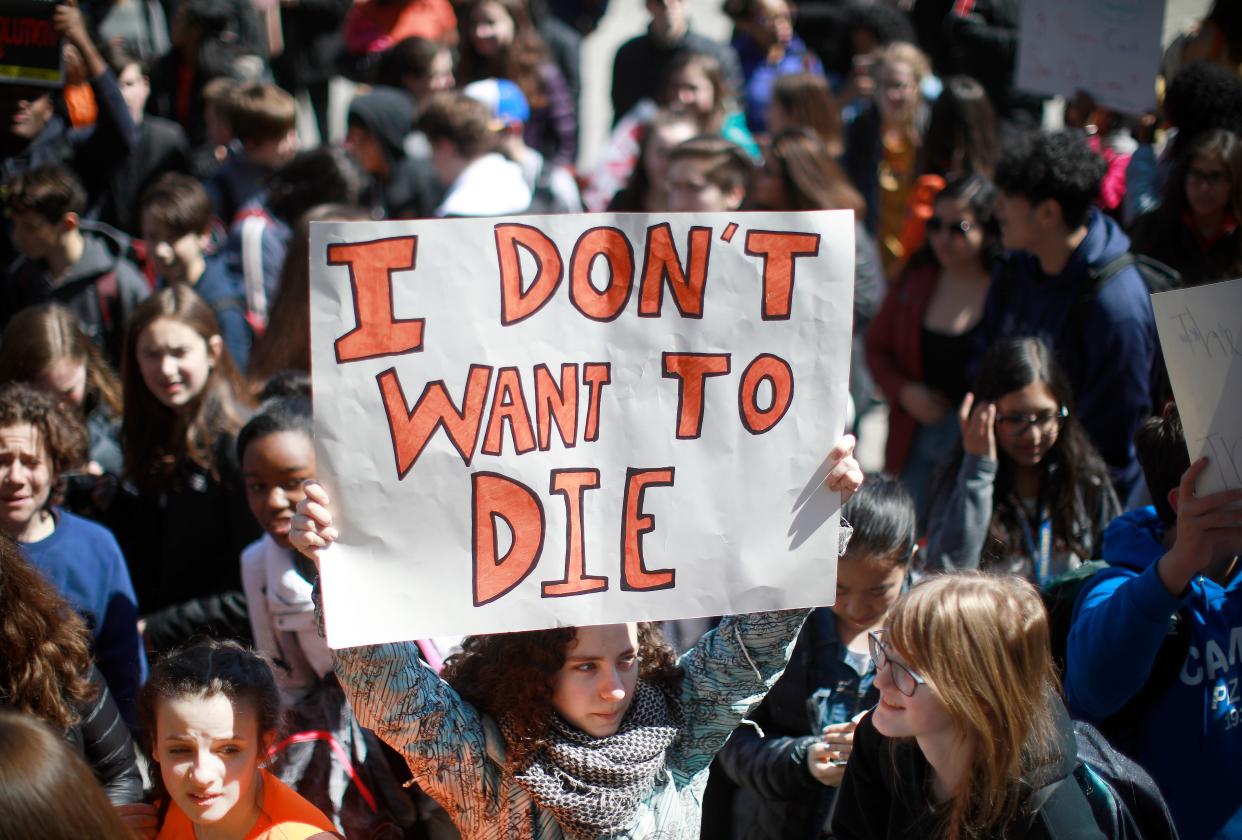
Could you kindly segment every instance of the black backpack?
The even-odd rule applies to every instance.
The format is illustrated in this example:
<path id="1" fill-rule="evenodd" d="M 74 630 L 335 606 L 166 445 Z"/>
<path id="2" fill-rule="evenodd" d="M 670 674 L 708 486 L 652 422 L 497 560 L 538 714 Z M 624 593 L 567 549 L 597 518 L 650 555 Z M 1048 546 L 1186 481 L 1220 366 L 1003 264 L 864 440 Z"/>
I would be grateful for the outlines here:
<path id="1" fill-rule="evenodd" d="M 1074 722 L 1074 729 L 1078 747 L 1078 764 L 1072 774 L 1035 792 L 1031 797 L 1038 808 L 1037 818 L 1051 840 L 1094 836 L 1086 814 L 1094 818 L 1094 827 L 1109 840 L 1177 840 L 1178 833 L 1159 789 L 1148 773 L 1112 746 L 1101 733 L 1086 723 Z M 1067 786 L 1072 779 L 1079 795 Z"/>

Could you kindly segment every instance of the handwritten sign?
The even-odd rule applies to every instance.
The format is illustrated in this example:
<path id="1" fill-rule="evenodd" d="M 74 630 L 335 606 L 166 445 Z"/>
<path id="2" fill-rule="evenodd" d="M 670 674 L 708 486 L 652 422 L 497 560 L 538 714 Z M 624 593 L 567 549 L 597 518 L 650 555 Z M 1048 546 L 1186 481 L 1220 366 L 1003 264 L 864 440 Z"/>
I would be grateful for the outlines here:
<path id="1" fill-rule="evenodd" d="M 1124 114 L 1142 114 L 1155 108 L 1155 79 L 1162 55 L 1160 41 L 1166 0 L 1040 0 L 1023 4 L 1019 28 L 1016 87 L 1036 93 L 1072 97 L 1081 90 L 1090 94 L 1098 104 Z"/>
<path id="2" fill-rule="evenodd" d="M 838 498 L 823 488 L 826 454 L 843 429 L 852 318 L 853 230 L 850 214 L 838 211 L 788 214 L 586 215 L 377 223 L 320 223 L 311 227 L 312 352 L 319 472 L 330 494 L 342 537 L 324 559 L 322 575 L 328 641 L 338 647 L 428 636 L 665 619 L 827 604 L 834 601 Z"/>
<path id="3" fill-rule="evenodd" d="M 53 28 L 52 17 L 55 7 L 55 0 L 5 0 L 0 16 L 0 84 L 15 84 L 54 87 L 60 86 L 63 80 L 60 37 Z"/>
<path id="4" fill-rule="evenodd" d="M 1152 301 L 1162 348 L 1173 387 L 1192 462 L 1205 455 L 1209 458 L 1209 465 L 1198 480 L 1197 492 L 1203 494 L 1242 487 L 1242 279 L 1155 294 Z"/>

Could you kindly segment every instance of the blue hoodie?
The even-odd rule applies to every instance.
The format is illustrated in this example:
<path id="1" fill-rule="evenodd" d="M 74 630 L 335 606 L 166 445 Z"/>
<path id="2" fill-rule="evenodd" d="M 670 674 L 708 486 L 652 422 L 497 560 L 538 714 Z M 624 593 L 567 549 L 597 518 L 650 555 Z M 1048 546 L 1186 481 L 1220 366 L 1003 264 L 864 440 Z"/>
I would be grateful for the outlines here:
<path id="1" fill-rule="evenodd" d="M 1026 252 L 1011 252 L 997 269 L 980 326 L 977 358 L 1000 338 L 1038 336 L 1053 348 L 1070 378 L 1076 399 L 1078 417 L 1109 467 L 1120 498 L 1124 501 L 1142 476 L 1133 442 L 1138 426 L 1152 411 L 1151 379 L 1158 351 L 1158 339 L 1147 286 L 1136 268 L 1126 268 L 1102 286 L 1084 315 L 1081 335 L 1072 335 L 1072 316 L 1090 267 L 1100 268 L 1130 249 L 1130 240 L 1115 221 L 1092 208 L 1086 236 L 1057 277 L 1045 275 L 1036 256 Z"/>
<path id="2" fill-rule="evenodd" d="M 1150 505 L 1116 518 L 1105 531 L 1103 556 L 1113 568 L 1099 574 L 1079 598 L 1067 650 L 1066 695 L 1071 714 L 1095 723 L 1118 711 L 1146 682 L 1173 615 L 1183 607 L 1190 616 L 1191 638 L 1187 658 L 1178 679 L 1150 705 L 1136 733 L 1134 757 L 1158 782 L 1183 839 L 1214 838 L 1226 823 L 1242 810 L 1242 595 L 1242 576 L 1236 576 L 1225 588 L 1202 576 L 1195 578 L 1180 599 L 1169 594 L 1157 574 L 1157 562 L 1165 553 L 1163 524 Z"/>

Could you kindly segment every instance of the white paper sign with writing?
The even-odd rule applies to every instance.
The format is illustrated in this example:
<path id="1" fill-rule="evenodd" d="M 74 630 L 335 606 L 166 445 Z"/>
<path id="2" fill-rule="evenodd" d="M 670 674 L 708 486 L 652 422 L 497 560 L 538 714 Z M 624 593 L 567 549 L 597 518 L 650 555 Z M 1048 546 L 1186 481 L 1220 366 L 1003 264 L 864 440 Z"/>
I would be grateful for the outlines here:
<path id="1" fill-rule="evenodd" d="M 1210 463 L 1198 479 L 1196 491 L 1201 494 L 1242 487 L 1242 279 L 1154 294 L 1152 302 L 1161 344 L 1185 433 L 1189 456 L 1192 462 L 1206 455 Z"/>
<path id="2" fill-rule="evenodd" d="M 1016 87 L 1030 92 L 1071 97 L 1083 90 L 1102 106 L 1127 114 L 1141 114 L 1155 108 L 1155 79 L 1161 57 L 1160 41 L 1166 0 L 1035 0 L 1023 4 L 1020 21 L 1016 76 Z"/>
<path id="3" fill-rule="evenodd" d="M 327 639 L 336 647 L 432 636 L 686 617 L 830 604 L 834 598 L 838 497 L 822 488 L 826 455 L 844 426 L 852 320 L 853 220 L 847 211 L 778 214 L 577 215 L 371 223 L 315 223 L 310 240 L 313 383 L 319 467 L 342 537 L 324 559 L 322 573 Z"/>

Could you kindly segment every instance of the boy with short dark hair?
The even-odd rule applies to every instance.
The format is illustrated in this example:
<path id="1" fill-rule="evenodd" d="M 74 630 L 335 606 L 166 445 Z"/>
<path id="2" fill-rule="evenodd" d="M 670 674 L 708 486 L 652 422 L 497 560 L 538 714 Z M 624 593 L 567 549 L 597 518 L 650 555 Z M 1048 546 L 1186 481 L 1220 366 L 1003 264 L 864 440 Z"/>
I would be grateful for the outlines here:
<path id="1" fill-rule="evenodd" d="M 997 214 L 1007 255 L 997 269 L 978 332 L 976 360 L 1000 338 L 1037 336 L 1052 347 L 1071 377 L 1081 422 L 1107 463 L 1120 499 L 1126 501 L 1142 476 L 1132 443 L 1135 430 L 1151 414 L 1158 361 L 1158 340 L 1146 282 L 1127 256 L 1131 241 L 1116 223 L 1093 206 L 1106 165 L 1076 134 L 1062 132 L 1050 134 L 1031 133 L 1008 145 L 994 177 L 999 190 Z"/>
<path id="2" fill-rule="evenodd" d="M 33 168 L 8 184 L 5 204 L 12 223 L 12 240 L 22 256 L 12 264 L 0 293 L 0 329 L 20 309 L 52 300 L 75 312 L 84 330 L 116 366 L 120 361 L 124 327 L 132 311 L 150 292 L 139 269 L 125 257 L 129 242 L 123 235 L 104 225 L 81 220 L 87 197 L 78 179 L 64 166 L 53 164 Z"/>
<path id="3" fill-rule="evenodd" d="M 247 319 L 244 291 L 240 282 L 226 267 L 225 261 L 210 251 L 212 210 L 209 198 L 203 186 L 194 178 L 178 173 L 167 173 L 143 193 L 141 208 L 141 226 L 153 263 L 159 272 L 161 284 L 184 283 L 193 287 L 215 312 L 226 348 L 239 370 L 245 371 L 253 339 L 253 332 Z"/>
<path id="4" fill-rule="evenodd" d="M 1206 465 L 1206 458 L 1189 465 L 1183 430 L 1175 407 L 1162 416 L 1150 418 L 1137 435 L 1138 454 L 1154 505 L 1131 511 L 1112 521 L 1105 533 L 1103 554 L 1110 568 L 1096 574 L 1079 597 L 1068 642 L 1065 690 L 1070 713 L 1097 724 L 1154 777 L 1163 793 L 1181 835 L 1188 838 L 1237 837 L 1223 826 L 1242 818 L 1242 789 L 1235 783 L 1242 771 L 1242 580 L 1237 573 L 1237 556 L 1242 549 L 1242 489 L 1196 496 L 1195 481 Z"/>
<path id="5" fill-rule="evenodd" d="M 291 159 L 298 149 L 296 130 L 296 102 L 290 94 L 271 84 L 252 83 L 240 86 L 227 100 L 229 124 L 240 146 L 240 152 L 226 160 L 219 170 L 204 183 L 217 217 L 228 227 L 242 207 L 261 192 L 273 172 Z"/>
<path id="6" fill-rule="evenodd" d="M 755 167 L 741 146 L 717 136 L 702 135 L 685 141 L 674 148 L 670 154 L 667 176 L 667 210 L 671 212 L 724 212 L 738 210 L 743 203 Z"/>

